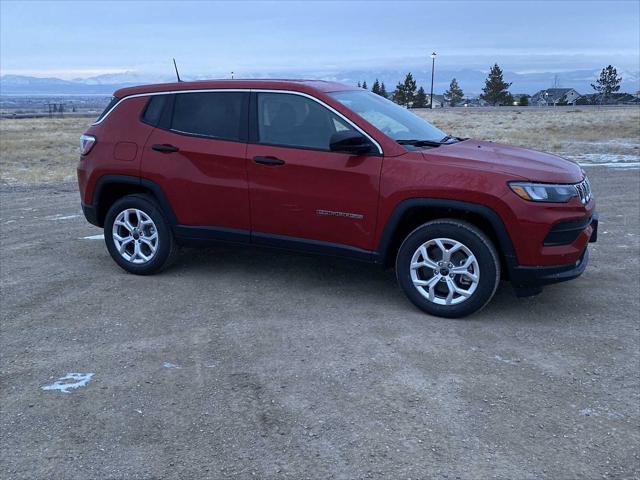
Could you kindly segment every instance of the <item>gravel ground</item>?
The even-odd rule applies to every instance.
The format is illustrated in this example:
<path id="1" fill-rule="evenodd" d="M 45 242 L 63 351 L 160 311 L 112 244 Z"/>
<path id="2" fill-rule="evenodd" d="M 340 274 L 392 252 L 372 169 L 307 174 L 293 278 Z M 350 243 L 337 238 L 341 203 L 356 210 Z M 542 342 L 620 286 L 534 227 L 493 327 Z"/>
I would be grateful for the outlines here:
<path id="1" fill-rule="evenodd" d="M 591 264 L 581 279 L 547 288 L 536 298 L 516 299 L 504 283 L 491 304 L 479 314 L 467 320 L 446 320 L 423 315 L 403 297 L 390 270 L 341 260 L 231 247 L 183 251 L 176 265 L 160 276 L 137 277 L 122 272 L 109 257 L 102 241 L 83 238 L 102 233 L 82 218 L 76 188 L 71 184 L 37 187 L 4 187 L 0 193 L 1 289 L 1 479 L 111 479 L 262 478 L 517 479 L 640 478 L 640 459 L 639 170 L 589 168 L 601 215 L 599 242 L 591 247 Z M 42 389 L 69 373 L 94 374 L 84 385 L 66 392 Z"/>

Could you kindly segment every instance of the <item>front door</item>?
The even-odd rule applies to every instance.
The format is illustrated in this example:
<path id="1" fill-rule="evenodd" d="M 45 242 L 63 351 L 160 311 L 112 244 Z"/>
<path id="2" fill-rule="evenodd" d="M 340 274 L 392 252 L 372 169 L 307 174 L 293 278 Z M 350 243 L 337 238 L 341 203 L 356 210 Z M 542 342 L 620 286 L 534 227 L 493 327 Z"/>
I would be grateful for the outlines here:
<path id="1" fill-rule="evenodd" d="M 247 149 L 252 232 L 255 243 L 273 243 L 278 240 L 288 241 L 307 240 L 326 242 L 368 250 L 374 250 L 373 239 L 377 213 L 379 180 L 382 164 L 382 155 L 354 155 L 329 151 L 330 136 L 339 131 L 353 129 L 349 123 L 320 103 L 308 97 L 291 93 L 255 93 L 252 99 L 251 120 L 254 126 L 251 141 Z"/>

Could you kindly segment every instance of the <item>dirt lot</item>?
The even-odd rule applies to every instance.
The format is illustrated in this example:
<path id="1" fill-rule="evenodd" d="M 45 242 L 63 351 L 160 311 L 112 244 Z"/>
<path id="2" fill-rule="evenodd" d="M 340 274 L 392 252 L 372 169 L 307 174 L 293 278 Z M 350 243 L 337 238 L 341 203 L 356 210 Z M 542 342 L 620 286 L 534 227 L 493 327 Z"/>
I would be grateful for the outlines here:
<path id="1" fill-rule="evenodd" d="M 82 219 L 74 184 L 2 188 L 0 195 L 1 366 L 0 477 L 4 479 L 137 479 L 231 478 L 548 479 L 640 478 L 640 333 L 639 329 L 640 171 L 589 167 L 602 218 L 599 242 L 591 247 L 591 264 L 581 279 L 547 288 L 541 296 L 517 301 L 505 283 L 489 307 L 468 320 L 445 320 L 422 315 L 403 297 L 391 272 L 347 261 L 227 247 L 182 253 L 176 265 L 161 276 L 135 277 L 120 270 L 108 256 L 103 241 L 84 238 L 102 233 Z M 68 392 L 42 389 L 69 373 L 94 374 L 84 385 Z"/>
<path id="2" fill-rule="evenodd" d="M 640 107 L 597 108 L 593 107 L 566 107 L 546 108 L 528 107 L 519 109 L 461 108 L 438 110 L 416 110 L 418 114 L 450 134 L 509 143 L 559 154 L 583 163 L 620 162 L 638 162 L 640 158 Z M 0 184 L 29 184 L 47 182 L 72 181 L 75 177 L 80 135 L 93 120 L 89 118 L 38 119 L 0 120 Z"/>

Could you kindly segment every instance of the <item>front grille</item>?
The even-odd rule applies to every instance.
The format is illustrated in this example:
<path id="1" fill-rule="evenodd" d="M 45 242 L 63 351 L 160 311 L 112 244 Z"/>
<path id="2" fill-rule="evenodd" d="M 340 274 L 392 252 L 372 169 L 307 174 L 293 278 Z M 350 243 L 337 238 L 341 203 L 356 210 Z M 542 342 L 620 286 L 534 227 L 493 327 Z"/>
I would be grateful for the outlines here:
<path id="1" fill-rule="evenodd" d="M 587 204 L 591 200 L 592 196 L 591 187 L 589 182 L 586 176 L 583 181 L 574 185 L 577 191 L 580 200 L 582 204 Z"/>

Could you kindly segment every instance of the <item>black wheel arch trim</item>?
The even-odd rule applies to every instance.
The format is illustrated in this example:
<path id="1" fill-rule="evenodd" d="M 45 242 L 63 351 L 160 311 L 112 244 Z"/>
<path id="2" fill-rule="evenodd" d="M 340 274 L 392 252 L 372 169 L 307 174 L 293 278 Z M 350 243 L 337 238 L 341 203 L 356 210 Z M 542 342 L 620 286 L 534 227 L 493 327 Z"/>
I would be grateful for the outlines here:
<path id="1" fill-rule="evenodd" d="M 461 213 L 468 212 L 479 215 L 489 222 L 499 242 L 498 246 L 506 261 L 509 273 L 517 263 L 512 241 L 500 216 L 492 209 L 483 205 L 455 200 L 430 198 L 410 198 L 402 201 L 396 206 L 385 225 L 377 250 L 379 261 L 386 264 L 389 260 L 390 251 L 395 233 L 403 217 L 408 210 L 419 207 L 447 209 Z"/>
<path id="2" fill-rule="evenodd" d="M 97 180 L 93 193 L 92 202 L 91 206 L 93 207 L 96 223 L 89 221 L 102 227 L 104 222 L 104 218 L 98 218 L 97 212 L 100 210 L 99 205 L 100 199 L 104 189 L 111 185 L 133 185 L 145 188 L 152 192 L 159 204 L 167 220 L 172 228 L 177 224 L 177 217 L 161 186 L 155 182 L 146 178 L 127 175 L 104 175 Z"/>

